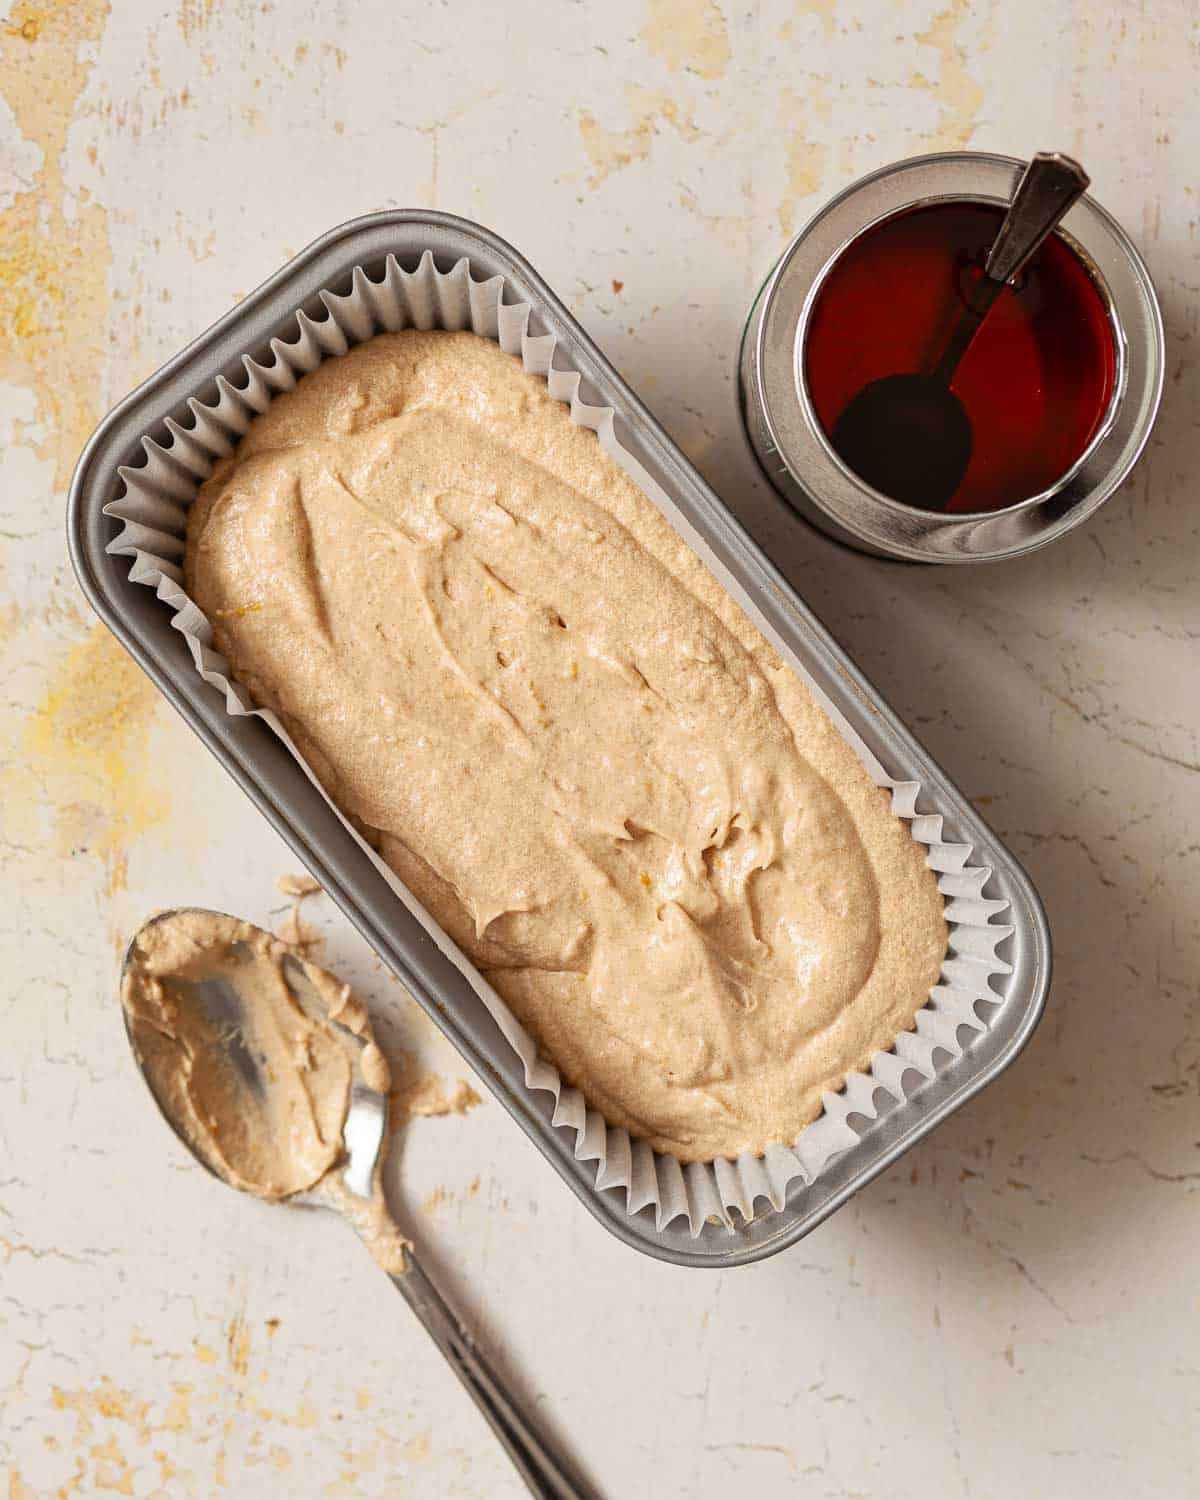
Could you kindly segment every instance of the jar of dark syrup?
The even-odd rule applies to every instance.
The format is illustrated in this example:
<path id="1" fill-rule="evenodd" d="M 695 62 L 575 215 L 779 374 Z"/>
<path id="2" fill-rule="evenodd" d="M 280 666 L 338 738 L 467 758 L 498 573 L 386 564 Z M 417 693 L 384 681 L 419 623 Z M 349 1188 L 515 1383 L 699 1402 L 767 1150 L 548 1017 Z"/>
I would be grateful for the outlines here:
<path id="1" fill-rule="evenodd" d="M 969 466 L 949 502 L 926 508 L 921 501 L 922 444 L 914 439 L 903 499 L 874 490 L 855 470 L 856 453 L 838 451 L 833 438 L 839 417 L 859 390 L 883 376 L 927 369 L 978 277 L 1023 164 L 1010 158 L 959 152 L 901 162 L 856 183 L 819 213 L 789 247 L 752 307 L 739 363 L 747 435 L 768 477 L 796 509 L 828 533 L 864 551 L 912 560 L 943 562 L 991 561 L 1040 548 L 1093 513 L 1129 472 L 1149 437 L 1161 394 L 1164 340 L 1158 302 L 1142 259 L 1117 224 L 1090 197 L 1080 200 L 1016 282 L 1004 290 L 958 367 L 951 385 L 971 421 L 973 443 Z"/>

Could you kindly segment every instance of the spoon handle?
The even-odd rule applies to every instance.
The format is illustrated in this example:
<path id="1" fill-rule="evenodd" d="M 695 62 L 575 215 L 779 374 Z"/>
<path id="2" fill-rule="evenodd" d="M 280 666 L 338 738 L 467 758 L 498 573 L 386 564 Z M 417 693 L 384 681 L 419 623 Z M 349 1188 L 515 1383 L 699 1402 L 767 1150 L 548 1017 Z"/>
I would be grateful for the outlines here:
<path id="1" fill-rule="evenodd" d="M 930 372 L 935 381 L 949 388 L 960 362 L 1005 285 L 1020 272 L 1089 185 L 1089 177 L 1079 163 L 1063 153 L 1036 153 L 1025 169 L 987 257 L 984 277 L 975 284 L 968 307 L 956 319 L 950 337 Z"/>
<path id="2" fill-rule="evenodd" d="M 1034 155 L 1019 182 L 1002 225 L 989 253 L 985 269 L 989 278 L 1003 284 L 1015 277 L 1089 185 L 1090 179 L 1080 164 L 1066 154 L 1041 152 Z"/>
<path id="3" fill-rule="evenodd" d="M 489 1362 L 410 1250 L 406 1250 L 407 1272 L 389 1276 L 459 1378 L 509 1454 L 531 1493 L 540 1500 L 594 1500 L 594 1492 L 571 1473 L 530 1421 L 500 1375 Z"/>

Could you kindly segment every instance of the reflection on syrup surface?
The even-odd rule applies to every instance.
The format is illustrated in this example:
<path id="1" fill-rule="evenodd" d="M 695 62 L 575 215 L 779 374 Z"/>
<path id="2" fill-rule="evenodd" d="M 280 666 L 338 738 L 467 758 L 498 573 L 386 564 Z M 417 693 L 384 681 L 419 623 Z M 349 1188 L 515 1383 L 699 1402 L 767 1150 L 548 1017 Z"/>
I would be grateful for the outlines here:
<path id="1" fill-rule="evenodd" d="M 975 442 L 967 472 L 946 509 L 958 513 L 1001 509 L 1050 488 L 1075 464 L 1102 424 L 1113 393 L 1117 356 L 1107 307 L 1088 270 L 1062 237 L 1052 234 L 1014 286 L 1004 289 L 959 365 L 951 386 L 970 417 Z M 805 376 L 818 420 L 829 435 L 847 405 L 867 383 L 888 375 L 932 369 L 1004 217 L 1002 207 L 957 201 L 906 211 L 865 232 L 838 259 L 818 293 L 805 344 Z M 924 461 L 919 442 L 913 444 L 912 463 L 917 470 Z"/>

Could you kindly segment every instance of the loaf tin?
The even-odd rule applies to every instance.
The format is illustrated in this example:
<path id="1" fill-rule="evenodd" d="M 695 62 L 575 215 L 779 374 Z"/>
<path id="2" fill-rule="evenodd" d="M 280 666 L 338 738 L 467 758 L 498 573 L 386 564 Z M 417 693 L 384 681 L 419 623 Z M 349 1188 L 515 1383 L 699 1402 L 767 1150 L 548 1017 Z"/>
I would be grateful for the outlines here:
<path id="1" fill-rule="evenodd" d="M 1105 420 L 1080 459 L 1045 492 L 990 512 L 946 514 L 912 508 L 874 490 L 839 458 L 819 423 L 806 383 L 804 350 L 809 321 L 825 277 L 845 249 L 863 233 L 893 215 L 939 202 L 968 201 L 1007 205 L 1026 164 L 1011 157 L 973 152 L 926 155 L 895 163 L 859 180 L 827 204 L 789 244 L 751 307 L 739 355 L 739 393 L 746 434 L 767 479 L 804 518 L 841 542 L 873 555 L 930 563 L 979 563 L 1014 558 L 1049 544 L 1092 516 L 1124 481 L 1149 440 L 1162 394 L 1165 339 L 1159 305 L 1146 264 L 1119 224 L 1089 195 L 1069 211 L 1057 232 L 1083 261 L 1108 309 L 1116 355 L 1116 381 Z"/>
<path id="2" fill-rule="evenodd" d="M 1026 1042 L 1042 1011 L 1051 972 L 1049 938 L 1041 905 L 1025 873 L 871 688 L 665 434 L 534 270 L 502 240 L 468 221 L 425 211 L 393 211 L 354 220 L 318 240 L 147 381 L 104 420 L 81 457 L 68 501 L 69 550 L 81 585 L 96 610 L 596 1217 L 634 1248 L 679 1265 L 725 1267 L 763 1259 L 805 1235 L 1006 1066 Z M 309 329 L 329 328 L 331 303 L 369 282 L 431 266 L 441 275 L 468 262 L 472 290 L 499 277 L 501 312 L 523 309 L 521 347 L 553 382 L 567 379 L 572 401 L 630 458 L 646 489 L 775 643 L 798 665 L 922 842 L 939 874 L 952 936 L 940 991 L 982 996 L 960 1026 L 920 1026 L 838 1094 L 825 1096 L 828 1148 L 810 1172 L 775 1173 L 769 1157 L 758 1170 L 764 1187 L 731 1212 L 672 1216 L 634 1202 L 634 1187 L 605 1186 L 603 1122 L 579 1103 L 535 1087 L 475 985 L 415 916 L 284 744 L 259 717 L 229 712 L 225 696 L 200 677 L 181 629 L 156 593 L 131 579 L 130 558 L 112 553 L 122 523 L 106 512 L 156 445 L 186 444 L 200 407 L 213 408 L 253 380 L 244 360 L 272 366 L 280 340 L 294 340 L 300 313 Z"/>

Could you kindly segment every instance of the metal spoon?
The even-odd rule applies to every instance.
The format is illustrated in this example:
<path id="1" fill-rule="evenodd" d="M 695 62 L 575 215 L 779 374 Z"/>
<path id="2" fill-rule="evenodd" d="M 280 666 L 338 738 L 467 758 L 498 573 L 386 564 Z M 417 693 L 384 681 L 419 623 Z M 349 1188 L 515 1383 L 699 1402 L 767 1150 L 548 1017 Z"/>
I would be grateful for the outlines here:
<path id="1" fill-rule="evenodd" d="M 573 1474 L 533 1425 L 520 1403 L 428 1276 L 411 1246 L 404 1246 L 404 1270 L 388 1276 L 442 1352 L 511 1457 L 531 1493 L 541 1500 L 589 1500 L 595 1493 Z M 261 1118 L 261 1093 L 272 1085 L 244 1040 L 245 998 L 226 977 L 217 980 L 171 981 L 177 991 L 186 983 L 187 1002 L 220 1036 L 230 1064 L 227 1075 L 244 1099 L 246 1119 Z M 388 1097 L 365 1084 L 356 1063 L 350 1102 L 343 1130 L 344 1157 L 336 1167 L 350 1210 L 358 1199 L 366 1206 L 372 1202 L 387 1141 Z M 184 1127 L 179 1104 L 164 1087 L 156 1087 L 154 1067 L 148 1067 L 144 1049 L 154 1041 L 138 1028 L 122 1004 L 127 1034 L 137 1064 L 164 1118 L 202 1166 L 228 1185 L 234 1186 L 217 1161 L 205 1155 Z M 330 1018 L 307 977 L 303 963 L 286 961 L 285 978 L 298 1004 L 307 1014 L 318 1015 L 350 1042 L 352 1055 L 364 1045 L 361 1039 Z M 180 908 L 162 912 L 145 924 L 128 946 L 121 967 L 121 994 L 141 940 L 151 927 L 199 909 Z M 335 1207 L 329 1196 L 305 1191 L 278 1200 L 290 1205 Z M 359 1230 L 353 1210 L 345 1214 Z"/>
<path id="2" fill-rule="evenodd" d="M 932 368 L 919 373 L 889 375 L 870 383 L 854 397 L 835 424 L 830 438 L 836 451 L 861 478 L 888 497 L 928 510 L 944 510 L 964 478 L 972 455 L 973 435 L 969 417 L 951 386 L 957 367 L 1006 284 L 1016 277 L 1090 183 L 1081 164 L 1060 153 L 1037 153 L 1030 162 L 1020 180 L 986 262 L 984 275 L 977 283 Z"/>

